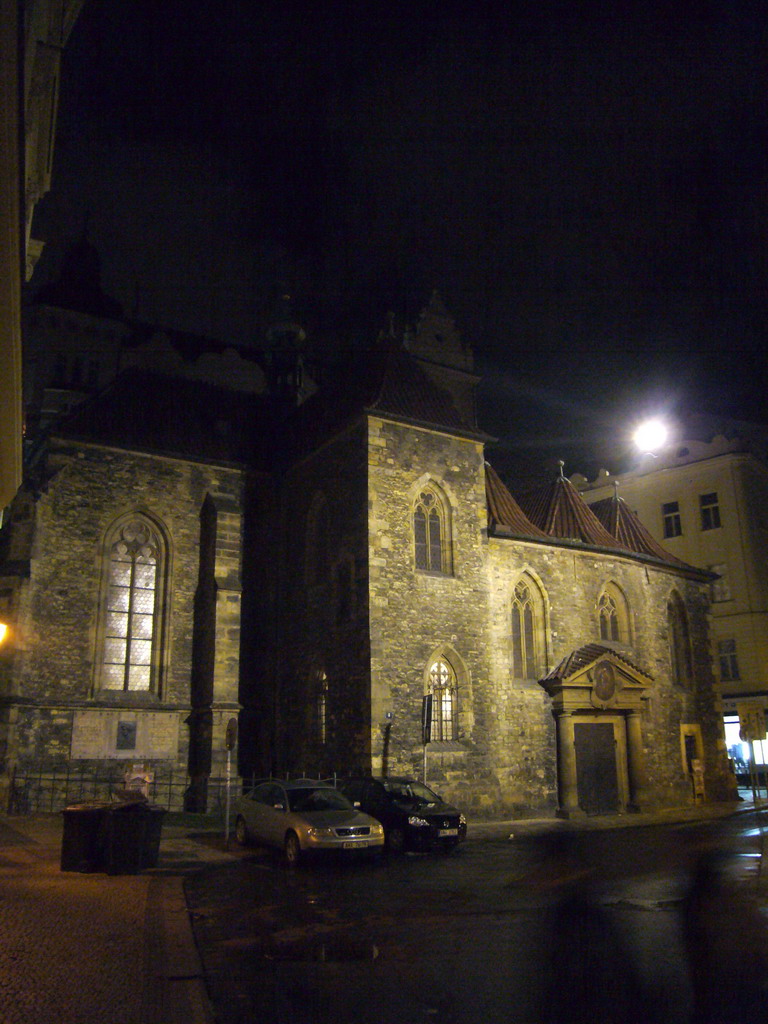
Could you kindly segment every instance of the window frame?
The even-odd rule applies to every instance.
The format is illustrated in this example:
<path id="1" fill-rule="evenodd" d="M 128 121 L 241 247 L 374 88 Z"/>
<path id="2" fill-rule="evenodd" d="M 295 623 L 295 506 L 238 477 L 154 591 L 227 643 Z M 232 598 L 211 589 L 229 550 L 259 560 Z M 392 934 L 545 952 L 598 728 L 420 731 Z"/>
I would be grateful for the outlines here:
<path id="1" fill-rule="evenodd" d="M 601 640 L 611 643 L 616 643 L 628 645 L 632 643 L 631 617 L 629 604 L 623 590 L 614 582 L 610 581 L 604 585 L 599 595 L 597 603 L 597 610 L 598 630 Z M 610 625 L 611 629 L 604 629 L 604 625 Z"/>
<path id="2" fill-rule="evenodd" d="M 430 743 L 454 742 L 459 739 L 458 716 L 458 678 L 455 670 L 448 659 L 442 654 L 432 659 L 427 672 L 428 692 L 433 696 L 432 709 L 432 719 L 430 731 Z M 449 685 L 442 685 L 443 678 L 447 679 Z M 439 676 L 440 685 L 436 685 L 436 676 Z M 443 674 L 441 667 L 446 670 Z"/>
<path id="3" fill-rule="evenodd" d="M 166 630 L 169 611 L 167 605 L 170 568 L 170 547 L 166 532 L 158 520 L 143 510 L 136 510 L 122 516 L 110 525 L 104 536 L 101 555 L 101 595 L 99 600 L 95 651 L 93 692 L 105 698 L 126 700 L 161 699 L 164 685 L 166 646 Z M 130 687 L 130 665 L 129 656 L 130 640 L 146 640 L 142 637 L 127 638 L 126 659 L 122 662 L 106 661 L 107 643 L 110 638 L 121 639 L 117 634 L 110 634 L 109 618 L 111 614 L 123 614 L 120 609 L 110 607 L 111 593 L 114 587 L 114 567 L 115 563 L 128 564 L 125 559 L 119 560 L 113 557 L 114 548 L 120 543 L 125 543 L 125 532 L 136 525 L 147 530 L 156 548 L 152 612 L 152 630 L 149 638 L 148 685 L 142 688 Z M 108 685 L 108 666 L 123 664 L 123 686 Z M 131 579 L 135 579 L 133 569 L 136 559 L 131 562 Z M 126 631 L 132 630 L 130 617 L 126 625 Z M 147 612 L 133 612 L 144 616 Z"/>
<path id="4" fill-rule="evenodd" d="M 313 495 L 306 515 L 304 537 L 304 577 L 306 585 L 312 587 L 320 587 L 329 583 L 330 559 L 330 512 L 325 494 L 321 491 L 316 491 Z"/>
<path id="5" fill-rule="evenodd" d="M 735 638 L 726 638 L 718 641 L 718 660 L 720 668 L 720 677 L 722 682 L 740 682 L 741 680 L 738 658 L 737 646 Z M 726 651 L 726 645 L 729 645 Z"/>
<path id="6" fill-rule="evenodd" d="M 665 502 L 661 504 L 663 539 L 670 539 L 682 535 L 682 520 L 678 501 Z"/>
<path id="7" fill-rule="evenodd" d="M 670 660 L 674 681 L 677 685 L 686 690 L 690 690 L 694 680 L 693 661 L 690 637 L 690 628 L 687 611 L 680 595 L 675 591 L 669 595 L 667 602 L 667 618 Z"/>
<path id="8" fill-rule="evenodd" d="M 600 639 L 615 642 L 620 642 L 619 615 L 615 597 L 603 590 L 598 601 L 598 615 L 600 634 Z"/>
<path id="9" fill-rule="evenodd" d="M 510 605 L 510 653 L 512 678 L 520 680 L 538 680 L 546 672 L 546 610 L 544 597 L 539 585 L 529 572 L 522 572 L 514 584 Z"/>
<path id="10" fill-rule="evenodd" d="M 452 575 L 452 536 L 449 504 L 439 489 L 432 482 L 418 488 L 411 507 L 411 523 L 414 567 L 417 572 L 431 575 L 448 576 Z"/>
<path id="11" fill-rule="evenodd" d="M 701 531 L 706 531 L 721 528 L 722 524 L 720 513 L 720 505 L 717 491 L 699 495 L 699 504 L 701 527 Z"/>
<path id="12" fill-rule="evenodd" d="M 328 745 L 329 684 L 327 674 L 323 671 L 319 671 L 315 687 L 315 729 L 317 742 L 322 748 Z"/>

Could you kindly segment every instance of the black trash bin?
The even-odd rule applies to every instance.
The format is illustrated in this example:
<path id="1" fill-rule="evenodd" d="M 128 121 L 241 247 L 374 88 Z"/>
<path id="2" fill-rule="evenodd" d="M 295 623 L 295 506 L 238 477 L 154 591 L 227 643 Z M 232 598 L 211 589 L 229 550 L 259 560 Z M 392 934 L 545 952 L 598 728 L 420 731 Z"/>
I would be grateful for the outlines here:
<path id="1" fill-rule="evenodd" d="M 142 854 L 142 868 L 152 868 L 158 866 L 163 820 L 166 812 L 164 808 L 151 805 L 147 805 L 146 810 L 144 836 Z"/>
<path id="2" fill-rule="evenodd" d="M 62 871 L 94 872 L 104 869 L 103 843 L 105 819 L 111 804 L 102 802 L 89 803 L 69 806 L 62 812 L 64 821 L 60 867 Z"/>
<path id="3" fill-rule="evenodd" d="M 107 873 L 112 875 L 137 873 L 143 869 L 157 866 L 158 861 L 164 809 L 137 801 L 111 805 L 107 811 L 104 832 L 104 859 Z"/>

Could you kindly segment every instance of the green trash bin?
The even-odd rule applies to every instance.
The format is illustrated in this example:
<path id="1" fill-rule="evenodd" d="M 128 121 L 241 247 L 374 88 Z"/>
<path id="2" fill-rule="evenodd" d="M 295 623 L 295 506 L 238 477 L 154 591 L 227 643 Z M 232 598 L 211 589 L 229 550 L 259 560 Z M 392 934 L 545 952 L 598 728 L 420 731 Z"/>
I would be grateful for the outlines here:
<path id="1" fill-rule="evenodd" d="M 92 872 L 104 870 L 104 850 L 103 846 L 105 819 L 111 804 L 103 802 L 95 802 L 68 806 L 63 812 L 63 831 L 60 867 L 62 871 Z"/>

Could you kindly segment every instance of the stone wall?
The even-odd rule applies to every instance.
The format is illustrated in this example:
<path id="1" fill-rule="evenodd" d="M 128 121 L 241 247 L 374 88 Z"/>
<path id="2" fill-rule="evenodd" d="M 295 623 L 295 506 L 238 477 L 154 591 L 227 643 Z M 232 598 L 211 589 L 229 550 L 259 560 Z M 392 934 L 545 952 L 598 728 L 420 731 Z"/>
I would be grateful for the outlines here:
<path id="1" fill-rule="evenodd" d="M 266 473 L 250 473 L 246 480 L 243 534 L 243 573 L 240 700 L 242 707 L 240 719 L 239 770 L 244 777 L 267 776 L 276 766 L 276 701 L 280 659 L 279 617 L 277 610 L 277 601 L 283 575 L 282 531 L 279 519 L 280 503 L 276 481 Z"/>
<path id="2" fill-rule="evenodd" d="M 706 585 L 627 558 L 563 547 L 493 538 L 490 543 L 491 615 L 494 684 L 498 702 L 494 710 L 495 734 L 494 759 L 513 794 L 515 805 L 527 799 L 530 807 L 551 807 L 556 797 L 556 764 L 553 721 L 546 696 L 536 681 L 524 682 L 512 679 L 509 618 L 514 585 L 524 571 L 540 584 L 546 611 L 546 663 L 542 669 L 550 672 L 565 656 L 587 643 L 599 641 L 598 601 L 605 584 L 614 583 L 625 596 L 629 609 L 629 638 L 613 646 L 653 681 L 641 717 L 650 806 L 685 806 L 693 797 L 681 750 L 681 723 L 697 723 L 701 728 L 707 787 L 712 798 L 723 799 L 727 788 L 722 741 L 722 721 L 714 688 L 709 643 Z M 666 604 L 673 591 L 680 595 L 688 612 L 694 675 L 694 685 L 685 690 L 672 678 Z"/>
<path id="3" fill-rule="evenodd" d="M 366 467 L 365 429 L 360 421 L 298 463 L 289 471 L 283 488 L 282 523 L 284 546 L 283 578 L 278 605 L 278 630 L 281 655 L 276 701 L 280 713 L 278 768 L 315 774 L 350 771 L 369 762 L 370 675 L 369 670 Z M 327 685 L 324 736 L 319 721 L 323 674 Z"/>
<path id="4" fill-rule="evenodd" d="M 52 442 L 44 480 L 34 503 L 32 541 L 28 559 L 13 566 L 17 593 L 12 660 L 7 665 L 2 694 L 7 719 L 18 718 L 5 755 L 17 763 L 61 764 L 69 758 L 73 741 L 73 722 L 88 732 L 87 709 L 123 712 L 129 733 L 140 716 L 168 712 L 177 722 L 178 743 L 172 757 L 167 756 L 168 723 L 140 722 L 135 731 L 146 739 L 137 759 L 151 762 L 162 746 L 163 762 L 186 769 L 190 736 L 185 721 L 191 708 L 193 638 L 195 633 L 195 594 L 199 585 L 201 515 L 206 499 L 219 509 L 211 568 L 218 591 L 212 605 L 213 669 L 215 688 L 212 698 L 236 708 L 238 677 L 241 471 L 101 447 Z M 167 572 L 164 588 L 162 655 L 157 667 L 157 689 L 148 693 L 99 690 L 96 666 L 99 658 L 98 619 L 104 588 L 105 536 L 119 517 L 136 510 L 152 518 L 167 545 Z M 106 758 L 124 757 L 117 742 Z"/>
<path id="5" fill-rule="evenodd" d="M 654 681 L 644 703 L 641 726 L 648 779 L 647 808 L 692 803 L 693 792 L 684 757 L 683 727 L 697 731 L 709 798 L 724 799 L 728 789 L 719 716 L 710 661 L 706 584 L 635 559 L 588 551 L 566 543 L 528 542 L 486 536 L 483 449 L 475 442 L 372 418 L 369 423 L 371 698 L 371 770 L 422 776 L 424 751 L 420 728 L 420 712 L 430 663 L 440 655 L 452 665 L 458 679 L 459 735 L 455 743 L 430 743 L 427 748 L 427 778 L 436 788 L 475 816 L 552 815 L 558 807 L 557 742 L 551 702 L 537 678 L 515 679 L 511 662 L 511 604 L 515 583 L 525 571 L 541 593 L 543 676 L 574 650 L 600 639 L 598 601 L 605 584 L 612 583 L 624 597 L 629 611 L 625 638 L 615 648 Z M 413 505 L 415 496 L 428 482 L 437 486 L 450 505 L 453 563 L 451 573 L 437 574 L 416 570 L 413 543 Z M 694 672 L 693 684 L 685 688 L 672 678 L 666 602 L 675 591 L 687 608 Z"/>
<path id="6" fill-rule="evenodd" d="M 421 704 L 430 665 L 439 654 L 446 658 L 457 675 L 459 739 L 454 743 L 428 745 L 427 778 L 443 793 L 452 797 L 464 808 L 490 813 L 498 802 L 498 783 L 491 770 L 489 739 L 493 712 L 489 656 L 487 546 L 482 444 L 371 417 L 368 430 L 371 671 L 371 764 L 375 773 L 422 775 Z M 415 569 L 413 534 L 413 501 L 427 484 L 437 485 L 449 508 L 451 572 L 441 575 Z"/>

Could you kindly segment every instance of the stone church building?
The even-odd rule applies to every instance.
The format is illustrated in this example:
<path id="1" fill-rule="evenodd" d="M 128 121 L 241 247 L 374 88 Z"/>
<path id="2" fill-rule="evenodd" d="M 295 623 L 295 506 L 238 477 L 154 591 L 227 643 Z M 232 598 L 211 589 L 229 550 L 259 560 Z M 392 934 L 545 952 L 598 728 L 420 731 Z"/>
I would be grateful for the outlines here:
<path id="1" fill-rule="evenodd" d="M 296 403 L 301 338 L 287 330 L 261 392 L 130 366 L 46 428 L 0 534 L 0 618 L 9 624 L 9 640 L 0 651 L 0 755 L 6 796 L 24 772 L 115 775 L 142 768 L 158 779 L 184 780 L 174 804 L 203 810 L 214 802 L 209 780 L 223 773 L 228 722 L 239 718 L 237 770 L 243 777 L 288 772 L 315 776 L 353 771 L 422 776 L 472 817 L 620 813 L 734 797 L 734 780 L 728 768 L 711 664 L 708 611 L 711 574 L 687 565 L 658 545 L 618 494 L 589 508 L 562 472 L 540 493 L 514 496 L 492 467 L 492 441 L 476 425 L 473 355 L 435 295 L 412 332 L 388 331 L 361 355 L 344 380 Z M 431 721 L 424 723 L 425 697 L 431 697 Z"/>

